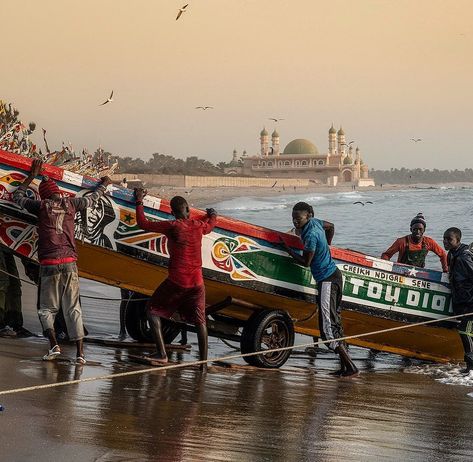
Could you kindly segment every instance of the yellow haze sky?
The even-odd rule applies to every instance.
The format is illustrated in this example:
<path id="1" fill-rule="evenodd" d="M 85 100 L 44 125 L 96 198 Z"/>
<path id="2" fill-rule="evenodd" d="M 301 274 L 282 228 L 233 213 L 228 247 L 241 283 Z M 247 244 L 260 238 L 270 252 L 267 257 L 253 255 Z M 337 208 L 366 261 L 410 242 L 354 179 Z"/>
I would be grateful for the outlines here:
<path id="1" fill-rule="evenodd" d="M 194 155 L 216 162 L 230 159 L 233 148 L 253 154 L 259 150 L 259 133 L 263 126 L 272 131 L 276 125 L 268 117 L 284 117 L 278 125 L 282 148 L 294 138 L 307 138 L 316 144 L 321 152 L 326 152 L 329 126 L 343 126 L 348 140 L 354 140 L 369 167 L 473 168 L 472 148 L 473 1 L 404 0 L 388 1 L 248 0 L 191 0 L 186 13 L 176 22 L 177 9 L 186 1 L 164 0 L 83 0 L 79 2 L 50 0 L 13 2 L 1 0 L 3 47 L 0 97 L 11 102 L 20 110 L 23 122 L 35 121 L 38 126 L 34 139 L 41 147 L 41 127 L 47 128 L 49 144 L 57 149 L 63 141 L 94 150 L 99 144 L 112 153 L 147 158 L 154 152 L 182 157 Z M 114 103 L 98 107 L 114 89 Z M 215 106 L 215 110 L 201 111 L 193 109 L 200 105 Z M 415 145 L 410 138 L 424 139 Z"/>

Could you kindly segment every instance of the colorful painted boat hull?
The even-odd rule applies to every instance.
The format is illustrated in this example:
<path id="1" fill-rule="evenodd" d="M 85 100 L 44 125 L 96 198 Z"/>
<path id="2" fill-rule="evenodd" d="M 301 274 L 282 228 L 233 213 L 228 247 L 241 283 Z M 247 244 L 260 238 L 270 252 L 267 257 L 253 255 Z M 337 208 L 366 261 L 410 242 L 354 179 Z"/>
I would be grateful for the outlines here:
<path id="1" fill-rule="evenodd" d="M 462 360 L 463 352 L 454 324 L 440 321 L 451 313 L 450 292 L 446 275 L 436 271 L 420 269 L 381 260 L 348 250 L 332 248 L 332 254 L 344 277 L 343 320 L 346 335 L 365 333 L 402 325 L 407 326 L 405 330 L 353 339 L 351 343 L 365 347 L 426 359 L 441 361 Z M 281 233 L 225 217 L 219 217 L 216 229 L 203 239 L 202 257 L 208 304 L 214 304 L 229 296 L 272 309 L 286 310 L 294 320 L 296 332 L 313 336 L 318 334 L 315 312 L 315 283 L 308 269 L 296 265 L 279 244 Z M 111 186 L 107 194 L 94 209 L 87 212 L 87 235 L 82 235 L 83 226 L 76 226 L 79 257 L 79 269 L 82 276 L 119 287 L 124 287 L 149 295 L 167 276 L 168 255 L 166 238 L 162 235 L 143 231 L 136 224 L 132 190 Z M 12 193 L 25 177 L 32 160 L 0 150 L 0 243 L 25 258 L 36 259 L 37 234 L 35 218 L 11 202 Z M 46 174 L 57 181 L 62 191 L 70 195 L 87 195 L 97 183 L 95 179 L 74 174 L 52 166 L 46 166 Z M 148 196 L 144 201 L 146 215 L 153 220 L 171 219 L 169 202 Z M 233 318 L 244 320 L 251 316 L 251 310 L 229 305 L 223 313 Z M 413 322 L 439 318 L 439 324 L 435 326 L 409 327 Z M 293 248 L 301 248 L 300 240 L 295 236 L 284 234 L 284 238 Z M 29 194 L 33 198 L 37 197 L 37 182 L 32 184 Z M 193 217 L 203 216 L 203 211 L 192 210 Z"/>

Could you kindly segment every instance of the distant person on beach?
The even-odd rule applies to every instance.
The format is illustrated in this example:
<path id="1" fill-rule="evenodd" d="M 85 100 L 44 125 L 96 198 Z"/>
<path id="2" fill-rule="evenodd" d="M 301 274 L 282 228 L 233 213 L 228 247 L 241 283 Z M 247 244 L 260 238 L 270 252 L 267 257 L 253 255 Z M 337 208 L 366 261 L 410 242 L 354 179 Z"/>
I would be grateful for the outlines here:
<path id="1" fill-rule="evenodd" d="M 347 378 L 356 375 L 358 371 L 349 354 L 345 342 L 337 340 L 343 336 L 343 330 L 341 320 L 341 301 L 343 285 L 342 275 L 332 259 L 329 246 L 334 235 L 334 224 L 314 218 L 313 208 L 305 202 L 299 202 L 293 207 L 292 216 L 294 227 L 300 231 L 300 237 L 304 245 L 304 249 L 302 255 L 291 249 L 281 237 L 281 241 L 289 255 L 301 266 L 310 267 L 313 276 L 317 284 L 318 325 L 323 340 L 330 340 L 327 346 L 339 355 L 341 363 L 341 368 L 333 374 Z"/>
<path id="2" fill-rule="evenodd" d="M 461 244 L 462 233 L 460 229 L 453 227 L 446 230 L 443 237 L 444 248 L 448 251 L 448 260 L 450 284 L 451 284 L 452 304 L 454 315 L 458 315 L 471 313 L 473 317 L 473 255 L 467 244 Z M 458 329 L 464 350 L 464 359 L 466 366 L 462 373 L 469 374 L 473 369 L 473 320 L 471 316 L 467 316 L 459 318 L 460 322 Z"/>
<path id="3" fill-rule="evenodd" d="M 121 183 L 120 185 L 125 188 L 127 188 L 128 184 L 126 176 L 125 178 L 123 178 Z"/>
<path id="4" fill-rule="evenodd" d="M 26 198 L 27 189 L 31 182 L 41 173 L 43 162 L 37 158 L 33 162 L 30 174 L 13 194 L 13 200 L 19 205 L 38 217 L 38 256 L 40 264 L 40 271 L 39 308 L 38 313 L 44 334 L 49 339 L 50 348 L 47 354 L 43 356 L 43 360 L 52 360 L 61 354 L 54 327 L 54 321 L 61 307 L 62 308 L 70 340 L 76 341 L 77 354 L 76 359 L 76 364 L 85 364 L 83 345 L 84 330 L 82 320 L 82 314 L 79 297 L 79 280 L 76 262 L 77 256 L 74 234 L 74 221 L 76 213 L 94 205 L 105 192 L 106 188 L 111 182 L 110 177 L 104 177 L 93 193 L 83 197 L 63 197 L 57 184 L 52 180 L 45 176 L 39 186 L 40 201 Z"/>
<path id="5" fill-rule="evenodd" d="M 147 305 L 147 316 L 153 332 L 157 350 L 150 358 L 164 364 L 168 362 L 162 330 L 160 317 L 170 318 L 177 312 L 184 321 L 192 323 L 196 326 L 199 346 L 199 360 L 207 360 L 208 340 L 205 311 L 205 289 L 202 272 L 202 237 L 212 231 L 216 224 L 217 212 L 213 209 L 207 209 L 207 216 L 200 219 L 190 219 L 190 210 L 187 202 L 182 196 L 175 196 L 170 200 L 171 212 L 176 219 L 167 221 L 150 221 L 145 218 L 143 203 L 146 191 L 139 187 L 135 191 L 136 203 L 136 218 L 138 226 L 146 231 L 164 234 L 168 239 L 169 258 L 168 277 L 155 291 Z M 200 370 L 206 370 L 206 365 L 201 365 Z"/>
<path id="6" fill-rule="evenodd" d="M 425 267 L 425 257 L 430 250 L 439 256 L 443 272 L 448 272 L 447 254 L 433 238 L 424 235 L 426 227 L 426 222 L 422 213 L 418 213 L 411 221 L 410 226 L 411 234 L 397 239 L 380 257 L 385 260 L 390 260 L 393 255 L 398 253 L 398 257 L 397 262 L 423 268 Z"/>

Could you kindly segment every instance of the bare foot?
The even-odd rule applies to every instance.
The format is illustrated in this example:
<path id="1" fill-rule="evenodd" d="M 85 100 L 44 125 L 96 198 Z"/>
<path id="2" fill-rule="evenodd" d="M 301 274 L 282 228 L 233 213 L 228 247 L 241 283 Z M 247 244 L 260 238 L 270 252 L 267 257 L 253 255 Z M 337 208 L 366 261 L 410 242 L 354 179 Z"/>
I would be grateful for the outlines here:
<path id="1" fill-rule="evenodd" d="M 146 356 L 147 355 L 143 356 L 154 363 L 158 363 L 164 365 L 168 363 L 168 357 L 166 356 L 162 356 L 159 352 L 155 352 L 151 354 Z"/>
<path id="2" fill-rule="evenodd" d="M 343 372 L 340 376 L 342 378 L 352 378 L 356 377 L 361 374 L 360 373 L 358 369 L 351 369 Z"/>

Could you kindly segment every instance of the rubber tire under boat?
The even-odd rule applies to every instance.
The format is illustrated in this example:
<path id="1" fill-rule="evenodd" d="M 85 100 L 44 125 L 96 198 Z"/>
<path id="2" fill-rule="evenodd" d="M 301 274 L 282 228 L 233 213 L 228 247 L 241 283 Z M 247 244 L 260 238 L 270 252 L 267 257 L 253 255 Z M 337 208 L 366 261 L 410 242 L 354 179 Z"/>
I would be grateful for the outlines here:
<path id="1" fill-rule="evenodd" d="M 266 349 L 292 346 L 294 343 L 294 326 L 291 318 L 285 311 L 277 310 L 265 310 L 254 312 L 250 317 L 244 327 L 241 339 L 241 352 L 244 354 L 263 350 L 262 345 L 264 342 Z M 285 363 L 291 354 L 291 349 L 266 355 L 259 355 L 244 357 L 244 360 L 251 365 L 264 368 L 279 368 Z"/>
<path id="2" fill-rule="evenodd" d="M 146 301 L 134 301 L 133 298 L 145 298 L 145 296 L 137 293 L 135 293 L 128 303 L 126 312 L 125 321 L 126 330 L 131 337 L 138 342 L 149 343 L 155 342 L 146 316 Z M 171 344 L 174 339 L 179 335 L 182 327 L 170 320 L 161 318 L 164 340 L 166 344 Z"/>

